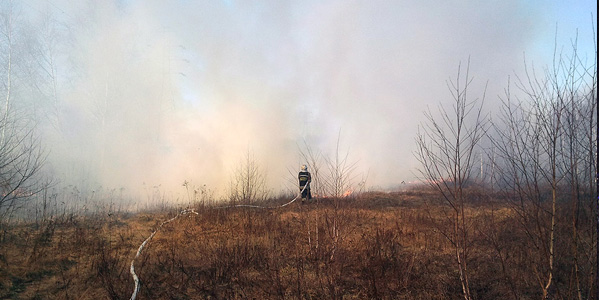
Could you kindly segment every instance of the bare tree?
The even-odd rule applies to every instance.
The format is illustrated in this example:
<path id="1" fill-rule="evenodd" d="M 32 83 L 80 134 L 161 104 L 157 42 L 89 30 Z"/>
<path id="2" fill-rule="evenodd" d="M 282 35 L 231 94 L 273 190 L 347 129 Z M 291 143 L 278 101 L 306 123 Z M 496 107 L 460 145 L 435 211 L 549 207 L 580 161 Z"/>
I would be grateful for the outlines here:
<path id="1" fill-rule="evenodd" d="M 0 60 L 3 69 L 2 76 L 3 80 L 2 91 L 4 100 L 0 109 L 0 224 L 6 221 L 7 217 L 17 208 L 21 206 L 26 200 L 40 191 L 41 186 L 38 176 L 45 159 L 45 155 L 36 131 L 36 127 L 29 114 L 25 114 L 18 104 L 22 99 L 19 93 L 15 93 L 16 83 L 24 87 L 27 83 L 21 80 L 24 76 L 15 76 L 18 69 L 23 74 L 27 72 L 27 67 L 22 59 L 17 59 L 17 40 L 24 37 L 17 34 L 16 26 L 19 19 L 11 0 L 0 5 L 0 46 L 2 53 Z"/>
<path id="2" fill-rule="evenodd" d="M 349 150 L 342 154 L 340 148 L 341 134 L 339 133 L 336 143 L 335 152 L 330 156 L 325 156 L 321 151 L 313 149 L 305 140 L 302 148 L 298 146 L 300 157 L 307 166 L 312 176 L 312 180 L 310 185 L 311 189 L 317 196 L 332 197 L 339 198 L 345 196 L 354 192 L 356 188 L 355 184 L 356 172 L 358 161 L 351 161 L 349 157 Z M 290 175 L 290 179 L 296 186 L 297 182 L 297 174 L 295 170 L 289 170 Z M 363 188 L 366 180 L 362 180 L 358 185 L 359 190 Z"/>
<path id="3" fill-rule="evenodd" d="M 12 1 L 9 1 L 5 10 L 2 11 L 1 19 L 2 23 L 1 30 L 2 37 L 5 42 L 1 44 L 4 55 L 3 60 L 5 71 L 4 73 L 5 79 L 3 83 L 5 94 L 2 120 L 3 124 L 1 130 L 0 141 L 4 141 L 9 118 L 9 113 L 11 105 L 13 74 L 13 53 L 14 43 L 13 34 L 14 30 L 13 19 L 13 8 Z"/>
<path id="4" fill-rule="evenodd" d="M 250 150 L 248 150 L 243 159 L 235 170 L 230 183 L 230 190 L 229 197 L 232 202 L 235 203 L 249 204 L 255 201 L 264 200 L 267 198 L 268 194 L 266 183 L 266 176 L 264 171 L 260 167 L 257 162 L 256 159 Z"/>
<path id="5" fill-rule="evenodd" d="M 469 232 L 468 218 L 465 209 L 466 205 L 465 190 L 470 181 L 478 146 L 485 135 L 488 128 L 488 121 L 482 111 L 484 97 L 480 102 L 468 100 L 468 92 L 472 79 L 469 75 L 469 62 L 468 62 L 465 79 L 461 79 L 462 72 L 461 65 L 458 67 L 457 80 L 447 82 L 454 101 L 452 110 L 448 111 L 441 106 L 438 117 L 434 116 L 430 110 L 425 113 L 427 121 L 419 130 L 416 140 L 418 148 L 416 156 L 421 165 L 419 171 L 425 181 L 440 193 L 442 202 L 450 211 L 446 218 L 451 228 L 440 228 L 441 232 L 453 246 L 464 299 L 472 299 L 470 288 L 468 272 Z"/>
<path id="6" fill-rule="evenodd" d="M 348 195 L 353 192 L 355 178 L 356 174 L 355 173 L 357 166 L 357 161 L 349 161 L 349 149 L 343 156 L 340 152 L 340 140 L 341 134 L 339 133 L 336 145 L 335 151 L 332 156 L 325 158 L 326 164 L 326 173 L 323 179 L 324 187 L 328 195 L 337 198 Z"/>
<path id="7" fill-rule="evenodd" d="M 595 62 L 589 65 L 577 54 L 577 37 L 572 44 L 572 52 L 568 55 L 559 59 L 559 67 L 565 75 L 560 82 L 556 76 L 552 77 L 552 86 L 561 92 L 557 95 L 564 100 L 564 143 L 562 151 L 565 168 L 565 178 L 567 182 L 564 192 L 569 195 L 570 215 L 571 236 L 569 240 L 571 256 L 573 260 L 571 276 L 575 291 L 574 295 L 578 300 L 590 297 L 590 293 L 583 291 L 584 271 L 586 264 L 584 258 L 589 253 L 589 249 L 585 249 L 585 227 L 580 225 L 581 220 L 588 219 L 587 211 L 592 211 L 586 198 L 593 195 L 592 172 L 596 170 L 596 161 L 587 158 L 596 156 L 596 141 L 593 137 L 593 128 L 596 128 L 596 120 L 594 116 L 596 108 L 596 55 Z"/>
<path id="8" fill-rule="evenodd" d="M 2 119 L 0 124 L 1 130 L 5 133 L 0 146 L 0 222 L 5 221 L 6 217 L 17 208 L 21 206 L 26 199 L 38 193 L 42 187 L 37 177 L 43 165 L 45 158 L 45 154 L 38 139 L 35 134 L 33 128 L 28 126 L 30 124 L 21 124 L 13 114 L 9 113 L 6 118 Z"/>
<path id="9" fill-rule="evenodd" d="M 64 68 L 65 64 L 60 60 L 61 56 L 61 48 L 68 44 L 67 34 L 68 27 L 63 23 L 57 20 L 52 13 L 52 10 L 48 10 L 40 16 L 40 20 L 36 25 L 36 31 L 31 33 L 33 37 L 29 47 L 30 63 L 31 73 L 28 78 L 32 91 L 39 100 L 36 106 L 41 106 L 37 119 L 46 119 L 51 127 L 58 132 L 62 133 L 61 114 L 61 101 L 59 93 L 59 70 Z"/>
<path id="10" fill-rule="evenodd" d="M 310 188 L 313 194 L 317 196 L 321 196 L 324 195 L 322 174 L 321 169 L 324 164 L 324 157 L 320 151 L 314 149 L 310 146 L 306 140 L 304 140 L 303 148 L 298 146 L 300 156 L 306 164 L 311 174 L 311 179 Z M 293 186 L 297 186 L 297 170 L 290 171 L 291 177 L 290 177 L 293 183 Z"/>
<path id="11" fill-rule="evenodd" d="M 504 99 L 503 111 L 496 128 L 493 142 L 500 156 L 498 167 L 500 183 L 506 193 L 506 198 L 514 210 L 528 239 L 527 244 L 534 255 L 530 256 L 531 266 L 544 298 L 552 298 L 556 294 L 560 297 L 583 299 L 590 297 L 592 284 L 583 292 L 583 283 L 592 280 L 582 280 L 583 273 L 592 274 L 588 267 L 592 262 L 594 244 L 589 242 L 594 234 L 588 226 L 581 230 L 580 219 L 590 219 L 594 209 L 592 204 L 583 200 L 596 197 L 593 187 L 593 178 L 596 171 L 596 137 L 593 133 L 597 125 L 594 115 L 596 111 L 596 61 L 589 65 L 578 56 L 576 44 L 574 39 L 571 52 L 568 56 L 555 49 L 553 64 L 539 75 L 533 67 L 526 66 L 526 76 L 517 78 L 517 86 L 523 95 L 522 99 L 512 96 L 508 85 Z M 568 277 L 558 268 L 558 264 L 569 267 L 570 285 L 567 291 L 561 291 L 555 278 Z M 560 234 L 568 229 L 571 233 L 570 237 Z M 559 221 L 570 217 L 570 229 L 566 222 Z M 569 243 L 569 247 L 557 247 Z M 579 259 L 586 257 L 584 264 Z M 565 206 L 569 198 L 569 209 Z M 580 207 L 589 207 L 585 211 Z"/>

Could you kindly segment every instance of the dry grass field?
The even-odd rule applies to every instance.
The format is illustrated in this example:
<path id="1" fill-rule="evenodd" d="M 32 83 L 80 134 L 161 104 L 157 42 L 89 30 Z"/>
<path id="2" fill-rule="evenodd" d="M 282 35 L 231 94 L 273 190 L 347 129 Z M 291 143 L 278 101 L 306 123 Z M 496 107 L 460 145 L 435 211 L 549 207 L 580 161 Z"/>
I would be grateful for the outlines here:
<path id="1" fill-rule="evenodd" d="M 163 226 L 147 245 L 134 264 L 142 284 L 137 299 L 462 299 L 461 288 L 452 245 L 446 235 L 448 215 L 445 207 L 427 204 L 425 200 L 435 195 L 422 191 L 390 193 L 367 193 L 351 199 L 325 199 L 306 205 L 298 203 L 279 209 L 269 209 L 196 207 L 197 214 L 186 214 Z M 175 216 L 178 210 L 167 212 L 77 216 L 34 224 L 16 224 L 3 232 L 0 249 L 0 299 L 129 299 L 135 286 L 128 268 L 139 246 L 162 222 Z M 542 294 L 538 279 L 544 266 L 526 226 L 508 206 L 489 199 L 477 200 L 467 206 L 469 246 L 467 256 L 472 295 L 476 299 L 540 299 Z M 557 294 L 564 299 L 574 298 L 576 291 L 572 285 L 572 257 L 568 253 L 567 239 L 561 239 L 555 275 Z M 592 297 L 594 257 L 585 257 L 581 253 L 578 264 L 585 297 Z M 593 232 L 580 232 L 581 242 L 592 243 Z M 563 225 L 563 236 L 569 235 Z"/>

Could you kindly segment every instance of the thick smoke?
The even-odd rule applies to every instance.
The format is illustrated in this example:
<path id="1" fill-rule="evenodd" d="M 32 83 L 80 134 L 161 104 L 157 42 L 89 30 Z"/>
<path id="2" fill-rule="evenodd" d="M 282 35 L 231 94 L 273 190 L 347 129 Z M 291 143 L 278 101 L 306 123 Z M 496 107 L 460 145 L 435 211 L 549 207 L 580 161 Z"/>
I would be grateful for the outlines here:
<path id="1" fill-rule="evenodd" d="M 358 163 L 358 171 L 371 187 L 388 188 L 413 179 L 417 164 L 412 153 L 415 149 L 414 137 L 426 109 L 440 104 L 451 105 L 451 98 L 446 83 L 470 59 L 473 80 L 472 98 L 480 97 L 488 81 L 487 106 L 495 108 L 508 76 L 523 69 L 523 55 L 540 65 L 548 63 L 551 56 L 556 18 L 566 18 L 557 32 L 561 38 L 571 38 L 575 26 L 588 30 L 591 26 L 591 12 L 596 13 L 596 4 L 584 3 L 590 10 L 588 23 L 571 24 L 575 17 L 558 15 L 556 4 L 526 4 L 521 1 L 375 1 L 223 1 L 84 1 L 26 1 L 20 7 L 24 17 L 34 20 L 48 10 L 63 34 L 57 42 L 58 110 L 55 126 L 45 126 L 44 141 L 50 150 L 48 165 L 66 184 L 124 188 L 137 192 L 157 187 L 174 195 L 183 192 L 183 182 L 206 187 L 222 195 L 233 172 L 246 153 L 251 152 L 267 174 L 269 188 L 276 192 L 288 187 L 289 169 L 294 170 L 303 162 L 298 153 L 298 145 L 306 144 L 331 156 L 339 138 L 341 151 Z M 580 37 L 592 45 L 591 35 Z"/>

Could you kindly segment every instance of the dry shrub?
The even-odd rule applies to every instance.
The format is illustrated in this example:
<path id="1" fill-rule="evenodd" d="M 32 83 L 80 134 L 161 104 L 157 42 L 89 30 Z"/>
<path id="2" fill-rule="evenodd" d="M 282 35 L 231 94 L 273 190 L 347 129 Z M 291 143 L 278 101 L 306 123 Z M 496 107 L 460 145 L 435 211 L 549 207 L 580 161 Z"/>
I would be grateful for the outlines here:
<path id="1" fill-rule="evenodd" d="M 165 225 L 147 245 L 134 264 L 142 285 L 137 299 L 461 299 L 461 288 L 452 248 L 442 231 L 446 221 L 442 207 L 422 205 L 424 199 L 416 200 L 417 191 L 394 193 L 372 193 L 352 199 L 330 199 L 305 205 L 294 204 L 282 209 L 200 209 L 198 215 L 188 213 Z M 129 265 L 139 246 L 162 221 L 172 218 L 176 211 L 165 214 L 145 213 L 132 216 L 102 215 L 91 217 L 78 217 L 41 224 L 18 224 L 9 229 L 0 245 L 0 297 L 28 299 L 127 299 L 133 290 L 133 281 L 129 273 Z M 542 296 L 535 270 L 543 265 L 541 251 L 529 236 L 535 222 L 524 222 L 510 206 L 490 202 L 469 204 L 466 209 L 471 231 L 468 259 L 472 294 L 475 299 L 534 299 Z M 573 255 L 570 240 L 562 238 L 557 245 L 558 252 L 556 266 L 558 294 L 563 298 L 573 298 L 576 292 L 571 280 Z M 585 256 L 584 246 L 592 247 L 593 233 L 581 228 L 579 238 L 580 276 L 589 282 L 593 273 L 594 258 Z M 568 226 L 560 226 L 558 232 L 562 236 L 569 236 Z M 584 295 L 589 295 L 593 286 L 584 285 Z M 565 213 L 559 224 L 565 224 L 570 217 Z M 583 216 L 580 222 L 590 222 L 592 218 Z"/>

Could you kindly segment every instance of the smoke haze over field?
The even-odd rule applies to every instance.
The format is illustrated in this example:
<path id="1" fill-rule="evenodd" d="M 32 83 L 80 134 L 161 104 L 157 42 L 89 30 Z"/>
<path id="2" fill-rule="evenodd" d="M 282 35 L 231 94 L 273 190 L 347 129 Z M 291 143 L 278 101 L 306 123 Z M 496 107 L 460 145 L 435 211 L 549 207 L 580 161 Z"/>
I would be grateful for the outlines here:
<path id="1" fill-rule="evenodd" d="M 593 61 L 596 42 L 592 31 L 597 13 L 596 1 L 185 1 L 66 1 L 13 1 L 14 48 L 18 50 L 15 60 L 29 66 L 34 57 L 54 57 L 56 93 L 52 93 L 51 83 L 33 78 L 23 68 L 15 79 L 15 92 L 12 102 L 33 113 L 49 153 L 47 167 L 64 184 L 118 188 L 139 191 L 156 186 L 175 194 L 183 191 L 182 182 L 205 186 L 219 194 L 225 190 L 232 172 L 249 150 L 267 174 L 268 187 L 276 192 L 288 188 L 288 168 L 295 171 L 302 162 L 297 148 L 305 143 L 329 156 L 334 151 L 339 135 L 342 154 L 349 150 L 350 160 L 358 162 L 358 173 L 368 177 L 368 186 L 387 188 L 415 178 L 414 137 L 426 108 L 452 104 L 446 81 L 456 77 L 459 63 L 471 62 L 470 75 L 474 76 L 471 98 L 480 97 L 488 80 L 486 108 L 494 109 L 510 75 L 522 72 L 524 58 L 540 67 L 551 62 L 556 34 L 558 47 L 569 47 L 578 27 L 579 53 Z M 46 37 L 33 45 L 30 36 Z M 0 5 L 6 15 L 8 0 Z"/>

